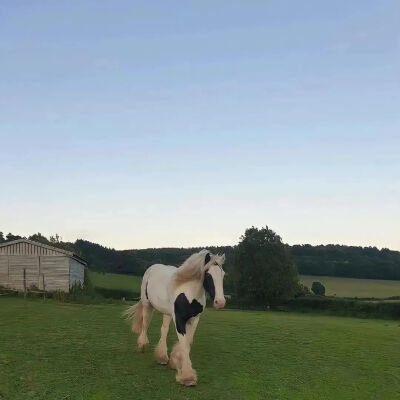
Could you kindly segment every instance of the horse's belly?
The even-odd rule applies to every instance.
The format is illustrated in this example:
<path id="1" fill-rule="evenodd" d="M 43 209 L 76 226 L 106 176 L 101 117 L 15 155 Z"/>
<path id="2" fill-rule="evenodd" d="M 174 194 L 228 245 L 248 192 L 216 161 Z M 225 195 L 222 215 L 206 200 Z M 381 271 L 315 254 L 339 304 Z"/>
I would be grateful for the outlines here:
<path id="1" fill-rule="evenodd" d="M 157 310 L 162 313 L 171 315 L 173 310 L 169 291 L 168 289 L 169 283 L 171 280 L 173 273 L 176 269 L 175 267 L 162 265 L 154 265 L 149 272 L 147 283 L 147 297 L 153 307 Z"/>
<path id="2" fill-rule="evenodd" d="M 152 306 L 158 311 L 164 314 L 172 315 L 172 308 L 168 298 L 164 296 L 158 294 L 149 296 L 149 300 Z"/>

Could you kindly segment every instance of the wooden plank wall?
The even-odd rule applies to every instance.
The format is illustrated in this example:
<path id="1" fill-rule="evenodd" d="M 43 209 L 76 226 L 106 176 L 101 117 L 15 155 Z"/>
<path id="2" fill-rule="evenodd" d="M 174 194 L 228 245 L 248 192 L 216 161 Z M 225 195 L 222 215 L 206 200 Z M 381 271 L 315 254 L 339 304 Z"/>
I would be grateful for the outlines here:
<path id="1" fill-rule="evenodd" d="M 32 256 L 16 256 L 12 257 L 9 257 L 9 268 L 8 287 L 19 290 L 24 290 L 24 268 L 26 273 L 25 277 L 26 279 L 26 288 L 28 289 L 33 286 L 38 287 L 39 265 L 39 258 Z"/>
<path id="2" fill-rule="evenodd" d="M 53 291 L 58 290 L 65 291 L 69 292 L 69 257 L 50 256 L 46 257 L 40 257 L 40 275 L 44 274 L 45 280 L 45 291 Z"/>
<path id="3" fill-rule="evenodd" d="M 43 290 L 50 291 L 60 290 L 69 292 L 69 262 L 70 258 L 66 256 L 8 256 L 0 255 L 0 285 L 11 289 L 24 290 L 24 268 L 25 270 L 26 284 L 27 290 L 33 285 Z M 43 287 L 43 274 L 44 280 L 45 287 Z"/>

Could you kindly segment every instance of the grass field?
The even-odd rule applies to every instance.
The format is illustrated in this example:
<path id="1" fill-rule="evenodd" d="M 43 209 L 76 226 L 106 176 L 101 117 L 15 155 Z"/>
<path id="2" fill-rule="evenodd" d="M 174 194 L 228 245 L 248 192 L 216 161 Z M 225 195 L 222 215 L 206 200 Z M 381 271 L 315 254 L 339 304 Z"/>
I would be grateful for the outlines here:
<path id="1" fill-rule="evenodd" d="M 135 336 L 131 334 L 127 323 L 120 318 L 123 305 L 83 305 L 59 303 L 52 300 L 29 300 L 2 297 L 0 301 L 0 399 L 7 400 L 43 399 L 53 400 L 183 399 L 212 399 L 337 400 L 389 400 L 400 399 L 400 322 L 392 321 L 367 320 L 292 313 L 225 311 L 206 310 L 199 325 L 193 348 L 192 359 L 199 376 L 199 385 L 193 388 L 182 387 L 174 382 L 174 371 L 155 364 L 151 351 L 144 354 L 135 353 Z M 158 339 L 160 315 L 155 315 L 149 336 L 153 347 Z M 170 331 L 169 344 L 173 344 L 176 336 Z"/>
<path id="2" fill-rule="evenodd" d="M 136 293 L 140 293 L 141 277 L 130 275 L 117 274 L 109 273 L 102 274 L 94 271 L 90 271 L 90 279 L 93 286 L 98 287 L 110 289 L 118 289 L 129 290 Z"/>
<path id="3" fill-rule="evenodd" d="M 338 297 L 379 298 L 385 298 L 393 296 L 400 296 L 400 281 L 382 280 L 359 279 L 335 277 L 318 276 L 300 275 L 300 281 L 311 289 L 312 282 L 317 281 L 321 282 L 326 287 L 326 295 L 331 296 L 335 295 Z"/>
<path id="4" fill-rule="evenodd" d="M 337 297 L 380 298 L 385 298 L 393 296 L 400 296 L 400 281 L 380 280 L 358 279 L 335 277 L 300 275 L 300 281 L 311 289 L 312 281 L 319 281 L 324 284 L 326 291 L 326 295 L 336 295 Z M 140 292 L 141 277 L 129 275 L 114 274 L 110 273 L 102 274 L 91 271 L 90 278 L 94 286 L 110 289 L 120 289 L 129 290 L 136 293 Z"/>

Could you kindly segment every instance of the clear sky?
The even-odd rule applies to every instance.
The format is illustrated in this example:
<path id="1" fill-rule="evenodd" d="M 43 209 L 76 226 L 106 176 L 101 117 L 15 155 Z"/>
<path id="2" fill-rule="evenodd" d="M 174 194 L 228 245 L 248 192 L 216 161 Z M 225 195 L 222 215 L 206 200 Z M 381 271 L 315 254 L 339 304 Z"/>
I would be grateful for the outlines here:
<path id="1" fill-rule="evenodd" d="M 0 230 L 27 235 L 39 231 L 46 235 L 59 233 L 65 241 L 84 238 L 120 249 L 149 247 L 236 244 L 246 227 L 269 225 L 289 243 L 372 245 L 400 250 L 400 4 L 397 0 L 323 1 L 206 1 L 0 1 Z"/>

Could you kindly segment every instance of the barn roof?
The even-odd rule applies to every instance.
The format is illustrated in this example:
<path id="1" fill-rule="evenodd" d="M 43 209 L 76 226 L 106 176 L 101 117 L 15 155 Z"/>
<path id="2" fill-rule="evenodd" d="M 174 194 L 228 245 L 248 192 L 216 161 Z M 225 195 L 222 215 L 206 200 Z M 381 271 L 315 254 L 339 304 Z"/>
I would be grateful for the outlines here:
<path id="1" fill-rule="evenodd" d="M 38 242 L 26 239 L 19 239 L 17 240 L 11 241 L 3 243 L 0 244 L 0 249 L 5 247 L 12 246 L 17 244 L 24 243 L 44 249 L 50 250 L 56 253 L 59 253 L 70 257 L 74 259 L 84 265 L 87 265 L 87 261 L 70 251 L 53 246 L 51 246 Z"/>

